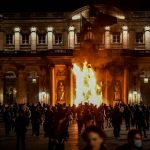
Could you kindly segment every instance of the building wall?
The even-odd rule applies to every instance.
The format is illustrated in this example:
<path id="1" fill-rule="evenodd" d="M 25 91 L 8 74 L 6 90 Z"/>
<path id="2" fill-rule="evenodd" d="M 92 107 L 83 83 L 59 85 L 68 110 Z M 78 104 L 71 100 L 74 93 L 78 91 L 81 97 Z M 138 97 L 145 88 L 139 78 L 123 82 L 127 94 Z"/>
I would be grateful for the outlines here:
<path id="1" fill-rule="evenodd" d="M 23 14 L 17 13 L 13 14 L 5 13 L 1 19 L 0 26 L 0 53 L 7 54 L 11 53 L 13 54 L 22 52 L 31 52 L 26 56 L 22 57 L 0 56 L 1 71 L 0 86 L 0 102 L 6 102 L 4 95 L 4 87 L 5 83 L 3 79 L 8 71 L 12 71 L 16 74 L 14 90 L 13 92 L 16 96 L 15 101 L 19 103 L 34 102 L 40 101 L 48 103 L 52 105 L 60 101 L 57 90 L 58 90 L 58 84 L 60 88 L 64 89 L 65 93 L 64 99 L 61 99 L 62 103 L 73 104 L 73 81 L 71 69 L 72 63 L 82 63 L 86 59 L 95 69 L 96 67 L 99 73 L 98 77 L 103 83 L 103 98 L 106 103 L 110 104 L 114 104 L 114 85 L 119 84 L 120 99 L 125 103 L 138 102 L 141 100 L 140 93 L 141 95 L 139 79 L 141 82 L 147 76 L 141 76 L 143 71 L 149 72 L 150 62 L 147 56 L 148 52 L 150 49 L 150 28 L 149 24 L 150 12 L 125 12 L 126 17 L 124 20 L 118 19 L 117 24 L 105 27 L 99 27 L 94 31 L 94 39 L 88 43 L 79 41 L 81 38 L 81 20 L 72 20 L 72 12 L 65 12 L 63 13 L 49 13 L 37 14 L 39 13 Z M 43 56 L 30 57 L 30 53 L 35 53 L 43 51 L 43 53 L 48 50 L 63 51 L 67 49 L 73 49 L 73 56 Z M 34 88 L 34 84 L 38 84 L 37 93 L 39 95 L 33 94 L 37 100 L 31 98 L 32 93 L 29 88 Z M 35 77 L 38 83 L 33 83 Z M 134 50 L 136 55 L 131 54 Z M 142 51 L 142 55 L 138 53 Z M 64 85 L 62 87 L 60 82 Z M 147 104 L 149 102 L 145 100 Z"/>

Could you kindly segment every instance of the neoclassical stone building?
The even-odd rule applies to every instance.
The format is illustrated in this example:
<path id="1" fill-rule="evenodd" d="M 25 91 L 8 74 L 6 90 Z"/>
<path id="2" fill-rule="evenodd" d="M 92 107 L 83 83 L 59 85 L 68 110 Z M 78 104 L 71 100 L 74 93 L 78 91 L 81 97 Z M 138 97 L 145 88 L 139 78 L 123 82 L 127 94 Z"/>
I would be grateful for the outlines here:
<path id="1" fill-rule="evenodd" d="M 103 5 L 96 5 L 92 16 L 89 15 L 91 7 L 86 6 L 72 12 L 61 12 L 19 13 L 4 13 L 0 15 L 0 103 L 27 103 L 44 102 L 53 105 L 59 102 L 65 102 L 72 105 L 74 103 L 75 89 L 75 77 L 72 71 L 72 64 L 76 62 L 79 66 L 86 60 L 95 70 L 98 82 L 101 83 L 104 103 L 111 104 L 117 101 L 122 101 L 125 103 L 130 103 L 143 101 L 145 103 L 149 103 L 150 93 L 150 83 L 149 85 L 150 72 L 150 12 L 128 11 L 123 12 L 117 8 Z M 112 16 L 112 20 L 108 17 Z M 87 26 L 88 23 L 92 26 Z"/>

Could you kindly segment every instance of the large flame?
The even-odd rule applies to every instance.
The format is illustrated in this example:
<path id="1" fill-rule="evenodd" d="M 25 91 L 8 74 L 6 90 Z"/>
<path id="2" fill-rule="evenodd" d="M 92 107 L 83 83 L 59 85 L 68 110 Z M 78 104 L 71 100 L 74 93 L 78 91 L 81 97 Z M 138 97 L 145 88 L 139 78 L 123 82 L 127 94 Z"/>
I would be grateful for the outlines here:
<path id="1" fill-rule="evenodd" d="M 96 80 L 95 72 L 92 68 L 91 65 L 87 64 L 87 62 L 84 62 L 83 65 L 83 67 L 81 68 L 76 64 L 73 65 L 73 73 L 75 74 L 76 80 L 76 92 L 75 99 L 74 101 L 75 105 L 79 105 L 81 103 L 85 103 L 85 102 L 94 104 L 95 105 L 99 106 L 102 102 L 102 94 L 101 85 L 98 85 L 97 81 Z"/>

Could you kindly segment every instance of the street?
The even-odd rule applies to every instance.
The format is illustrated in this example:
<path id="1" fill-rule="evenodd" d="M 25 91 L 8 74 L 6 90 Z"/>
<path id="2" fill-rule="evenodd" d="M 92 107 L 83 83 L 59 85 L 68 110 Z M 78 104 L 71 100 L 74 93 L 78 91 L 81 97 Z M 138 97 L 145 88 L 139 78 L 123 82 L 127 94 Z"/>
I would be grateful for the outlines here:
<path id="1" fill-rule="evenodd" d="M 34 137 L 32 136 L 31 127 L 31 125 L 28 129 L 26 139 L 26 146 L 27 150 L 47 150 L 48 144 L 48 138 L 46 138 L 44 137 L 44 133 L 42 128 L 41 126 L 40 135 L 38 138 L 34 136 Z M 69 128 L 69 139 L 66 141 L 65 146 L 65 150 L 79 150 L 83 148 L 84 146 L 81 136 L 78 136 L 77 127 L 77 125 L 75 121 L 73 121 L 73 122 Z M 107 136 L 106 140 L 106 144 L 107 144 L 109 149 L 112 150 L 114 150 L 117 146 L 122 144 L 126 142 L 127 131 L 125 129 L 124 124 L 121 131 L 121 134 L 119 139 L 115 139 L 113 136 L 112 128 L 106 128 L 105 131 Z M 2 122 L 0 124 L 0 150 L 14 150 L 16 145 L 15 146 L 16 142 L 15 134 L 13 133 L 9 134 L 11 135 L 7 137 L 4 136 L 4 126 Z M 146 140 L 144 137 L 143 141 L 144 139 L 143 145 L 144 143 L 144 150 L 150 150 L 150 132 L 147 132 L 148 137 Z"/>

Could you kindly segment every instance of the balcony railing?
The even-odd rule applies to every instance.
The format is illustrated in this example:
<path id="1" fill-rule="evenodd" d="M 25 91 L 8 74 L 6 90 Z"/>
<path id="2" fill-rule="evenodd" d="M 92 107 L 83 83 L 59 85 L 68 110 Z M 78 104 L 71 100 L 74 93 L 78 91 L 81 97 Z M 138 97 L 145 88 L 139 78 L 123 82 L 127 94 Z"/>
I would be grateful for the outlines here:
<path id="1" fill-rule="evenodd" d="M 6 50 L 8 51 L 0 51 L 0 57 L 36 57 L 51 56 L 73 56 L 73 50 L 71 49 L 54 49 L 50 50 L 46 50 L 30 51 L 13 51 L 15 50 L 11 51 Z"/>
<path id="2" fill-rule="evenodd" d="M 131 57 L 150 57 L 150 50 L 138 50 L 124 49 L 106 49 L 108 50 L 104 49 L 106 50 L 98 50 L 98 55 L 103 57 L 116 56 Z"/>

